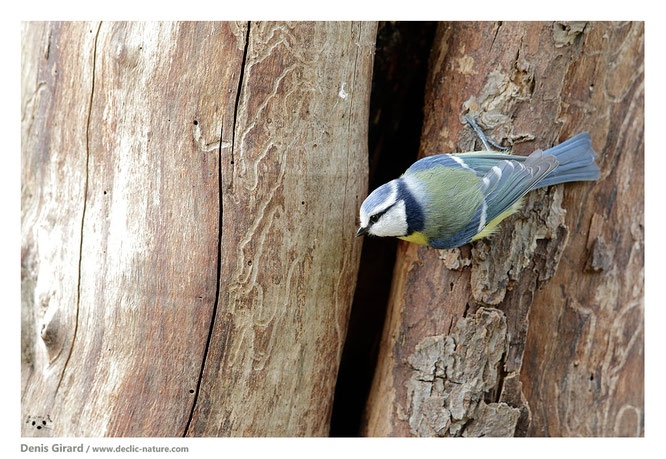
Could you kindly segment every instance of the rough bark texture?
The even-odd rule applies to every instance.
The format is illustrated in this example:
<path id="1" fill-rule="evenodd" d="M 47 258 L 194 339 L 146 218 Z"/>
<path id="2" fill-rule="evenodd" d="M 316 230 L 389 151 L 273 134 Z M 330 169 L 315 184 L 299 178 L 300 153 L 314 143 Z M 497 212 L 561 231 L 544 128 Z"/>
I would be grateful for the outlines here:
<path id="1" fill-rule="evenodd" d="M 495 140 L 501 140 L 519 154 L 548 148 L 584 130 L 590 130 L 602 172 L 599 182 L 561 185 L 529 194 L 523 210 L 504 222 L 494 237 L 445 252 L 400 242 L 377 371 L 367 406 L 364 433 L 371 436 L 452 435 L 643 435 L 643 25 L 639 23 L 444 23 L 439 26 L 431 56 L 420 155 L 474 150 L 475 135 L 463 125 L 462 114 L 475 115 Z"/>
<path id="2" fill-rule="evenodd" d="M 334 386 L 357 271 L 360 243 L 352 239 L 355 215 L 366 188 L 368 105 L 375 23 L 254 24 L 240 23 L 24 23 L 22 38 L 22 434 L 30 436 L 326 435 Z"/>
<path id="3" fill-rule="evenodd" d="M 578 215 L 568 215 L 567 221 L 572 232 L 558 268 L 548 287 L 536 292 L 530 315 L 530 324 L 521 379 L 526 397 L 532 408 L 532 420 L 528 435 L 569 436 L 644 436 L 644 313 L 643 309 L 644 257 L 644 102 L 643 23 L 593 24 L 583 37 L 581 56 L 567 71 L 562 102 L 567 111 L 565 126 L 590 126 L 602 163 L 602 180 L 590 189 L 566 190 L 562 206 L 568 209 L 580 208 Z"/>

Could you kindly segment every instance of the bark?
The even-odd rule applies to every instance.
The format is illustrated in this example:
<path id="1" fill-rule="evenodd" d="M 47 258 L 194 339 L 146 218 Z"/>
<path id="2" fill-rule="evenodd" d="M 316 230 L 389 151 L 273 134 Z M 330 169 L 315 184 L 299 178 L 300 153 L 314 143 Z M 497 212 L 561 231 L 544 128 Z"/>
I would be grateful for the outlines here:
<path id="1" fill-rule="evenodd" d="M 22 435 L 35 436 L 326 435 L 333 392 L 357 270 L 361 244 L 353 239 L 355 214 L 366 189 L 368 107 L 375 23 L 305 23 L 287 24 L 207 23 L 28 23 L 22 29 Z"/>
<path id="2" fill-rule="evenodd" d="M 463 114 L 475 115 L 493 138 L 513 147 L 514 153 L 525 155 L 538 148 L 546 149 L 582 131 L 590 131 L 603 175 L 598 182 L 560 185 L 528 194 L 524 209 L 504 222 L 495 236 L 458 249 L 443 251 L 400 242 L 377 370 L 365 412 L 364 435 L 379 436 L 643 435 L 643 23 L 442 23 L 438 28 L 431 56 L 420 155 L 476 149 L 474 134 L 463 125 Z"/>

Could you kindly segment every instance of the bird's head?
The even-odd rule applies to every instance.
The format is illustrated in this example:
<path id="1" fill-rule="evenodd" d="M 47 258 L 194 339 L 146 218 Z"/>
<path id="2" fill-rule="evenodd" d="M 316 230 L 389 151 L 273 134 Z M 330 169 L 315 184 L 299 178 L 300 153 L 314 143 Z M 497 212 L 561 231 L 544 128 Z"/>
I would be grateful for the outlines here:
<path id="1" fill-rule="evenodd" d="M 396 237 L 407 236 L 409 229 L 405 200 L 401 195 L 401 191 L 398 182 L 398 178 L 381 186 L 374 190 L 363 202 L 360 209 L 360 227 L 355 235 L 359 236 L 367 234 L 377 236 L 392 236 Z"/>

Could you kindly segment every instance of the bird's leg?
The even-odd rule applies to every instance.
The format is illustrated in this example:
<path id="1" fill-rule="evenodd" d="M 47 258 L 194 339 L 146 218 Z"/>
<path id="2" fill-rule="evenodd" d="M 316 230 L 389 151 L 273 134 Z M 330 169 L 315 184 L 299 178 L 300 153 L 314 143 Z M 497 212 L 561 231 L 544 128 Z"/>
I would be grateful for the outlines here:
<path id="1" fill-rule="evenodd" d="M 464 118 L 468 125 L 472 128 L 479 138 L 487 151 L 494 151 L 490 148 L 490 144 L 502 152 L 509 148 L 500 145 L 491 139 L 487 138 L 481 129 L 476 122 L 474 118 L 471 118 L 466 115 L 465 114 Z"/>

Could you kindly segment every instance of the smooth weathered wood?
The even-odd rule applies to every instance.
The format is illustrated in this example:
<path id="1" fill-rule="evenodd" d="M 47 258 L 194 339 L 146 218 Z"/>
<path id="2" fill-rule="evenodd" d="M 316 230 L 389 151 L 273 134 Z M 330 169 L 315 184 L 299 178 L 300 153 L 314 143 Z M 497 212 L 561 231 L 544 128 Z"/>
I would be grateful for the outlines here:
<path id="1" fill-rule="evenodd" d="M 458 249 L 443 251 L 400 243 L 378 366 L 367 406 L 364 434 L 373 436 L 448 435 L 478 436 L 537 435 L 643 435 L 642 345 L 643 245 L 642 213 L 643 33 L 642 24 L 569 23 L 444 23 L 439 26 L 431 59 L 431 73 L 426 92 L 420 155 L 474 150 L 474 135 L 462 122 L 462 114 L 478 115 L 493 138 L 513 144 L 515 154 L 526 154 L 538 148 L 545 149 L 583 130 L 590 130 L 602 172 L 599 182 L 561 185 L 529 194 L 523 210 L 503 223 L 495 236 Z"/>
<path id="2" fill-rule="evenodd" d="M 357 271 L 360 243 L 353 237 L 357 210 L 367 188 L 367 121 L 376 23 L 251 23 L 233 148 L 222 148 L 223 189 L 222 268 L 220 279 L 220 299 L 199 397 L 189 435 L 319 436 L 327 434 L 334 388 Z"/>
<path id="3" fill-rule="evenodd" d="M 210 23 L 30 23 L 23 26 L 22 99 L 22 423 L 25 436 L 326 435 L 334 387 L 358 265 L 361 242 L 353 238 L 356 212 L 367 186 L 367 116 L 375 29 L 375 23 L 307 23 L 285 24 Z"/>
<path id="4" fill-rule="evenodd" d="M 22 361 L 22 435 L 53 434 L 53 399 L 71 347 L 77 320 L 78 270 L 86 173 L 86 132 L 92 83 L 93 58 L 97 24 L 75 23 L 64 24 L 24 23 L 22 29 L 22 79 L 21 98 L 22 156 L 21 219 Z"/>
<path id="5" fill-rule="evenodd" d="M 38 68 L 37 74 L 24 65 L 24 78 L 33 77 L 43 86 L 33 111 L 36 120 L 51 112 L 63 120 L 47 119 L 25 136 L 50 154 L 37 163 L 58 173 L 73 189 L 58 196 L 52 207 L 68 214 L 51 217 L 42 210 L 34 219 L 23 218 L 24 235 L 31 236 L 39 227 L 52 247 L 61 245 L 60 227 L 72 227 L 68 250 L 47 258 L 41 252 L 42 242 L 24 238 L 23 250 L 30 256 L 25 271 L 48 289 L 45 294 L 24 284 L 24 307 L 34 320 L 24 324 L 28 346 L 35 358 L 25 364 L 31 375 L 24 390 L 23 405 L 24 421 L 35 415 L 48 416 L 50 424 L 39 433 L 27 422 L 23 433 L 76 436 L 183 436 L 194 400 L 215 299 L 219 211 L 218 149 L 221 129 L 231 130 L 236 93 L 243 55 L 243 24 L 111 23 L 85 25 L 75 24 L 26 24 L 24 42 L 50 49 L 48 56 L 24 48 L 24 58 Z M 35 167 L 24 162 L 24 187 L 35 195 L 52 195 L 55 185 L 35 175 Z M 36 151 L 27 144 L 23 153 L 26 162 L 33 161 Z M 33 209 L 35 198 L 24 194 L 24 209 Z M 71 292 L 65 297 L 57 296 L 60 291 Z"/>

